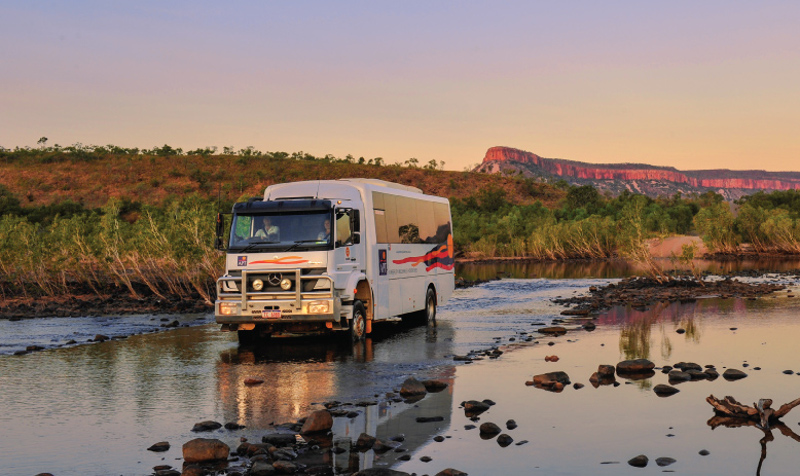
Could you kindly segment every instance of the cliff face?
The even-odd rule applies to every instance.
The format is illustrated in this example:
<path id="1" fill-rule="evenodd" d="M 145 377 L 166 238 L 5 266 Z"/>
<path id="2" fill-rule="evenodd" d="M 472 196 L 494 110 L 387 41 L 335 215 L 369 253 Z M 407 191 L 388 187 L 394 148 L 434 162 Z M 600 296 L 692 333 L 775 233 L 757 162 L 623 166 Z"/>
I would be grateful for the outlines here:
<path id="1" fill-rule="evenodd" d="M 732 199 L 760 190 L 779 190 L 800 189 L 800 173 L 792 172 L 783 172 L 715 170 L 682 171 L 669 167 L 661 167 L 642 164 L 591 164 L 568 160 L 543 158 L 533 153 L 506 147 L 493 147 L 488 149 L 482 163 L 476 170 L 489 173 L 500 173 L 506 171 L 521 172 L 524 176 L 562 179 L 575 184 L 592 184 L 600 189 L 618 193 L 625 189 L 653 196 L 677 193 L 702 193 L 711 189 Z"/>

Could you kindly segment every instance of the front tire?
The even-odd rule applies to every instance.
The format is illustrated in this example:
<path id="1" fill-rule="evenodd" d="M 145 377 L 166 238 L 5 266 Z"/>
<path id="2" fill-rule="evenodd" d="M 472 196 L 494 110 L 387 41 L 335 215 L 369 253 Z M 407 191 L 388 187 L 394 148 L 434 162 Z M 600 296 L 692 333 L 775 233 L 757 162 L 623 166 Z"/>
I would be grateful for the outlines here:
<path id="1" fill-rule="evenodd" d="M 350 324 L 350 334 L 353 342 L 360 342 L 365 340 L 366 330 L 366 311 L 361 301 L 355 301 L 353 307 L 353 315 Z"/>

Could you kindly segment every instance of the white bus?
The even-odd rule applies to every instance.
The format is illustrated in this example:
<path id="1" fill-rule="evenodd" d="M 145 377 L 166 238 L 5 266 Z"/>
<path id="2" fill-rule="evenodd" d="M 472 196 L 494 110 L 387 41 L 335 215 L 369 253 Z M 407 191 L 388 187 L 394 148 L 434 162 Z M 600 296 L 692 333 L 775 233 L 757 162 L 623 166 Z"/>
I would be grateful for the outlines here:
<path id="1" fill-rule="evenodd" d="M 218 279 L 215 316 L 223 331 L 238 331 L 240 343 L 268 336 L 289 336 L 348 330 L 355 341 L 372 332 L 372 322 L 411 318 L 427 321 L 435 320 L 437 306 L 447 302 L 454 288 L 454 255 L 450 208 L 448 199 L 423 194 L 420 189 L 374 179 L 344 179 L 280 184 L 266 187 L 263 198 L 234 204 L 228 241 L 224 238 L 225 223 L 220 215 L 217 221 L 217 244 L 227 252 L 225 274 Z"/>

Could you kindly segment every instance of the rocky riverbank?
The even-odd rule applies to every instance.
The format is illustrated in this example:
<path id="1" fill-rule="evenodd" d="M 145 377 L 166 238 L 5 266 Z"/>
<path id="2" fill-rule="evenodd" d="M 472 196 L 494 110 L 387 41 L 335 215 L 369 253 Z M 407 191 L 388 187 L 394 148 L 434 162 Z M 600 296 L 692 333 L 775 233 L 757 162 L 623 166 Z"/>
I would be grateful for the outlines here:
<path id="1" fill-rule="evenodd" d="M 626 305 L 636 308 L 645 308 L 659 302 L 687 302 L 707 297 L 755 299 L 759 297 L 775 293 L 786 289 L 785 285 L 772 283 L 747 283 L 728 277 L 723 279 L 699 281 L 695 279 L 674 279 L 664 282 L 645 277 L 633 277 L 602 287 L 590 287 L 587 295 L 555 299 L 554 303 L 575 306 L 563 312 L 564 315 L 589 315 L 615 306 Z"/>
<path id="2" fill-rule="evenodd" d="M 44 316 L 51 317 L 69 317 L 140 314 L 183 314 L 209 312 L 211 305 L 196 292 L 183 296 L 164 295 L 158 296 L 145 286 L 133 286 L 138 296 L 134 297 L 128 289 L 109 285 L 101 289 L 92 289 L 87 286 L 77 285 L 71 287 L 68 294 L 49 296 L 17 296 L 0 300 L 0 319 L 17 320 Z"/>

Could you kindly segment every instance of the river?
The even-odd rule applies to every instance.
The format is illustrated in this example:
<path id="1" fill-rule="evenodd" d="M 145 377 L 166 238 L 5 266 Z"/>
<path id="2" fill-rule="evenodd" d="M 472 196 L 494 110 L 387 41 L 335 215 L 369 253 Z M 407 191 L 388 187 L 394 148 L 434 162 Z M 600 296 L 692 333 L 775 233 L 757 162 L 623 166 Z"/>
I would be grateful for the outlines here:
<path id="1" fill-rule="evenodd" d="M 353 453 L 320 459 L 342 473 L 373 465 L 426 475 L 451 467 L 473 474 L 639 474 L 625 462 L 641 453 L 651 458 L 647 470 L 659 470 L 653 460 L 664 455 L 678 461 L 664 469 L 691 474 L 755 474 L 761 459 L 763 432 L 755 428 L 715 428 L 706 423 L 714 414 L 705 397 L 731 395 L 745 404 L 771 397 L 777 406 L 800 397 L 800 362 L 795 351 L 800 334 L 800 301 L 785 291 L 755 301 L 709 297 L 689 303 L 660 304 L 643 311 L 618 307 L 595 318 L 597 329 L 590 333 L 569 322 L 572 331 L 561 337 L 544 337 L 535 330 L 559 317 L 563 308 L 550 300 L 588 292 L 588 287 L 605 285 L 631 273 L 626 266 L 539 266 L 520 263 L 461 267 L 460 271 L 467 279 L 504 277 L 456 292 L 448 304 L 440 308 L 436 326 L 376 326 L 374 337 L 355 347 L 335 339 L 274 342 L 262 347 L 240 347 L 233 334 L 219 332 L 210 315 L 181 316 L 182 327 L 165 330 L 159 326 L 175 317 L 40 318 L 15 322 L 0 321 L 1 474 L 30 475 L 45 472 L 61 475 L 148 475 L 160 464 L 181 468 L 181 444 L 198 436 L 219 438 L 235 449 L 242 437 L 256 442 L 276 424 L 295 421 L 330 399 L 351 402 L 357 415 L 335 419 L 334 441 L 349 441 L 365 431 L 382 438 L 404 434 L 407 453 Z M 679 383 L 680 393 L 667 398 L 656 397 L 651 387 L 668 381 L 660 372 L 645 380 L 619 380 L 620 386 L 591 387 L 589 377 L 599 364 L 614 364 L 627 358 L 649 358 L 659 367 L 682 361 L 744 370 L 749 377 L 733 382 L 722 380 Z M 800 461 L 800 443 L 777 432 L 766 448 L 761 474 L 795 474 Z M 442 379 L 449 387 L 414 404 L 391 403 L 382 395 L 397 388 L 407 376 Z M 586 387 L 555 393 L 524 385 L 537 373 L 561 370 Z M 494 421 L 518 443 L 504 448 L 464 426 Z M 459 407 L 461 401 L 485 399 L 497 402 L 474 424 Z M 243 424 L 244 430 L 191 433 L 194 422 L 210 420 Z M 452 358 L 497 346 L 505 352 L 498 358 L 463 363 Z M 797 292 L 797 275 L 773 274 L 758 279 L 780 281 Z M 783 418 L 788 428 L 799 433 L 800 409 Z M 173 447 L 163 454 L 145 450 L 158 441 L 169 441 Z M 31 343 L 49 348 L 24 355 L 11 355 Z M 798 269 L 797 264 L 771 263 L 764 270 Z M 416 423 L 415 416 L 443 416 L 436 423 Z M 123 338 L 88 344 L 97 333 Z M 246 378 L 264 379 L 263 385 L 245 386 Z M 516 419 L 517 429 L 504 430 L 507 419 Z M 558 355 L 558 362 L 544 362 L 548 355 Z M 396 459 L 400 454 L 411 454 L 409 462 Z M 70 338 L 83 344 L 62 346 Z"/>

